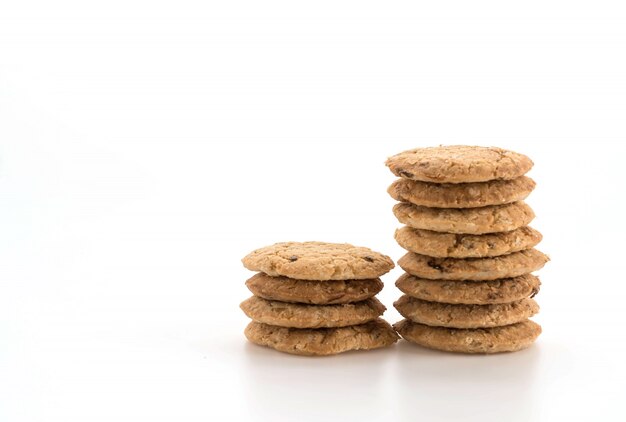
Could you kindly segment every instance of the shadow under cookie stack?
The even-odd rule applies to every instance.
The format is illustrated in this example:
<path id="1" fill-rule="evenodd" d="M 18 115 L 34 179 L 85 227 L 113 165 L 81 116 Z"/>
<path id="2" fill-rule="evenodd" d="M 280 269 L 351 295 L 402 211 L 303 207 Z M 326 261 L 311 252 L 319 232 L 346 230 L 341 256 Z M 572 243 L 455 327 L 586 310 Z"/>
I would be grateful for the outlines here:
<path id="1" fill-rule="evenodd" d="M 242 262 L 247 269 L 258 272 L 245 283 L 253 295 L 239 306 L 252 321 L 245 330 L 246 337 L 253 343 L 288 353 L 302 355 L 331 355 L 353 350 L 366 350 L 389 346 L 395 343 L 399 338 L 389 323 L 380 318 L 387 308 L 374 296 L 384 288 L 379 277 L 395 267 L 391 258 L 366 248 L 349 245 L 318 242 L 285 242 L 258 249 L 243 258 Z"/>
<path id="2" fill-rule="evenodd" d="M 540 310 L 533 298 L 539 290 L 540 280 L 530 273 L 543 267 L 549 258 L 534 248 L 542 238 L 541 234 L 528 225 L 534 217 L 532 209 L 523 201 L 535 187 L 535 181 L 525 176 L 534 163 L 524 155 L 498 148 L 462 146 L 443 146 L 410 150 L 388 158 L 386 164 L 398 178 L 387 190 L 391 196 L 400 202 L 393 207 L 394 216 L 405 226 L 396 230 L 395 239 L 408 253 L 397 262 L 405 272 L 395 284 L 405 294 L 393 304 L 405 319 L 395 324 L 394 328 L 406 340 L 428 348 L 465 353 L 493 353 L 517 351 L 530 346 L 541 333 L 541 327 L 528 319 Z"/>

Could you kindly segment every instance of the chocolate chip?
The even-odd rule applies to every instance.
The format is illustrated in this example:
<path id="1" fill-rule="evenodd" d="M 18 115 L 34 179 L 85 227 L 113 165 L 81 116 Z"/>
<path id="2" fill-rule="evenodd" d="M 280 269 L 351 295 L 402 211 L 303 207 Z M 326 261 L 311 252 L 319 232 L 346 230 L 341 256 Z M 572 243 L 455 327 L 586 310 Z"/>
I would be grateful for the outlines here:
<path id="1" fill-rule="evenodd" d="M 534 288 L 532 292 L 530 298 L 534 298 L 539 292 L 539 289 L 538 288 Z"/>
<path id="2" fill-rule="evenodd" d="M 289 256 L 289 261 L 292 262 L 294 262 L 298 260 L 298 257 L 294 255 L 290 257 Z"/>
<path id="3" fill-rule="evenodd" d="M 364 257 L 363 258 L 363 259 L 371 263 L 375 261 L 374 260 L 371 256 L 366 256 Z"/>
<path id="4" fill-rule="evenodd" d="M 430 260 L 432 261 L 428 261 L 427 264 L 428 266 L 439 271 L 443 271 L 443 269 L 436 261 Z"/>
<path id="5" fill-rule="evenodd" d="M 400 176 L 408 178 L 412 178 L 415 176 L 411 173 L 403 170 L 399 170 L 398 172 Z"/>

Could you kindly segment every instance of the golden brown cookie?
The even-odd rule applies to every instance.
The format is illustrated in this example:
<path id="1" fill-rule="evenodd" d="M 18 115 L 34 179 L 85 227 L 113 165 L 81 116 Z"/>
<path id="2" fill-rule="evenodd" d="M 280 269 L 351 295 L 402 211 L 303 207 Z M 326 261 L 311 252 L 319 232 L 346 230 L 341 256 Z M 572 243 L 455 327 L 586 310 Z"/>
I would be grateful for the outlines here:
<path id="1" fill-rule="evenodd" d="M 396 282 L 396 286 L 406 295 L 427 301 L 455 304 L 476 304 L 481 305 L 514 302 L 529 297 L 533 297 L 538 293 L 540 286 L 539 278 L 530 274 L 525 274 L 517 277 L 483 281 L 445 280 L 432 280 L 420 278 L 404 273 Z"/>
<path id="2" fill-rule="evenodd" d="M 544 266 L 550 259 L 544 254 L 536 249 L 531 249 L 500 256 L 488 258 L 469 258 L 465 259 L 447 258 L 435 258 L 410 252 L 404 255 L 398 262 L 401 268 L 406 272 L 417 277 L 438 280 L 491 280 L 515 277 L 538 270 Z"/>
<path id="3" fill-rule="evenodd" d="M 541 333 L 541 326 L 530 320 L 507 326 L 477 329 L 461 329 L 441 327 L 434 327 L 413 322 L 406 319 L 394 324 L 394 329 L 406 340 L 428 348 L 452 352 L 465 353 L 496 353 L 517 351 L 529 347 Z"/>
<path id="4" fill-rule="evenodd" d="M 374 320 L 383 314 L 386 308 L 377 298 L 371 298 L 360 302 L 336 305 L 309 305 L 267 300 L 254 295 L 241 303 L 240 307 L 248 317 L 256 321 L 283 327 L 307 328 L 338 327 L 365 323 Z"/>
<path id="5" fill-rule="evenodd" d="M 480 328 L 509 325 L 523 321 L 534 315 L 539 311 L 539 307 L 533 299 L 527 298 L 511 303 L 479 305 L 473 304 L 451 304 L 430 302 L 404 295 L 394 302 L 394 306 L 402 316 L 414 322 L 432 326 L 439 326 L 457 328 Z"/>
<path id="6" fill-rule="evenodd" d="M 457 209 L 449 209 L 424 207 L 404 202 L 396 204 L 393 208 L 394 215 L 402 223 L 414 228 L 441 232 L 475 234 L 479 234 L 510 231 L 529 224 L 535 216 L 531 208 L 521 200 L 510 204 L 489 206 L 477 208 Z"/>
<path id="7" fill-rule="evenodd" d="M 409 251 L 424 255 L 435 257 L 470 258 L 489 257 L 503 255 L 532 248 L 542 240 L 542 234 L 528 226 L 522 227 L 511 231 L 478 235 L 468 234 L 446 233 L 420 229 L 405 226 L 395 231 L 395 238 L 399 245 Z"/>
<path id="8" fill-rule="evenodd" d="M 405 151 L 388 158 L 386 164 L 395 175 L 401 177 L 413 180 L 438 183 L 458 183 L 481 182 L 493 180 L 505 180 L 514 179 L 523 175 L 532 168 L 533 163 L 527 156 L 500 148 L 458 145 L 420 148 Z"/>
<path id="9" fill-rule="evenodd" d="M 271 276 L 284 276 L 296 279 L 311 280 L 344 280 L 377 278 L 394 268 L 394 263 L 388 256 L 375 252 L 368 248 L 355 246 L 348 244 L 342 244 L 319 242 L 284 242 L 258 249 L 254 251 L 242 259 L 244 266 L 250 270 L 263 272 Z"/>
<path id="10" fill-rule="evenodd" d="M 417 181 L 401 178 L 393 182 L 388 189 L 388 193 L 395 199 L 402 202 L 409 202 L 420 206 L 440 208 L 470 208 L 505 204 L 523 200 L 531 193 L 535 186 L 535 182 L 530 177 L 522 176 L 511 180 L 494 180 L 486 182 L 453 184 L 447 183 L 434 183 Z"/>
<path id="11" fill-rule="evenodd" d="M 308 280 L 299 280 L 281 276 L 275 277 L 269 276 L 263 273 L 258 273 L 246 281 L 246 285 L 253 294 L 265 299 L 289 302 L 325 305 L 330 304 L 341 304 L 361 301 L 373 297 L 383 289 L 383 282 L 379 279 L 318 281 Z"/>
<path id="12" fill-rule="evenodd" d="M 249 341 L 258 345 L 269 347 L 282 352 L 299 355 L 318 356 L 332 355 L 354 350 L 367 350 L 385 347 L 392 345 L 400 338 L 387 322 L 380 318 L 364 324 L 337 328 L 304 329 L 280 327 L 252 321 L 247 327 L 244 332 Z"/>

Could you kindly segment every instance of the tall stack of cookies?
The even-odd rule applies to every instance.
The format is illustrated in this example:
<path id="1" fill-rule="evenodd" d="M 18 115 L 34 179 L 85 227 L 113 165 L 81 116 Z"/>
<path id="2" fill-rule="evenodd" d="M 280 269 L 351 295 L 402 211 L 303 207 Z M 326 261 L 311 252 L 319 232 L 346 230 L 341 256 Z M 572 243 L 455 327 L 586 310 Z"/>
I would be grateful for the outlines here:
<path id="1" fill-rule="evenodd" d="M 393 304 L 405 319 L 395 324 L 395 328 L 404 339 L 428 348 L 465 353 L 491 353 L 517 351 L 530 346 L 541 333 L 541 327 L 528 319 L 540 310 L 533 298 L 539 289 L 540 281 L 532 273 L 545 265 L 549 258 L 534 248 L 541 241 L 542 235 L 528 225 L 534 217 L 533 210 L 523 201 L 535 187 L 535 181 L 524 175 L 532 168 L 533 162 L 524 155 L 498 148 L 462 146 L 444 146 L 410 150 L 390 157 L 385 163 L 398 178 L 387 190 L 391 196 L 400 202 L 392 208 L 395 215 L 404 226 L 396 231 L 395 237 L 400 246 L 409 251 L 397 262 L 405 272 L 395 284 L 405 294 Z"/>
<path id="2" fill-rule="evenodd" d="M 390 325 L 380 317 L 387 308 L 374 296 L 384 288 L 379 277 L 394 268 L 393 261 L 388 257 L 367 248 L 343 244 L 316 242 L 284 242 L 258 249 L 241 259 L 247 269 L 258 272 L 245 283 L 253 295 L 239 306 L 252 321 L 245 330 L 246 337 L 253 343 L 288 353 L 302 355 L 331 355 L 353 350 L 366 350 L 389 346 L 395 343 L 399 337 Z"/>

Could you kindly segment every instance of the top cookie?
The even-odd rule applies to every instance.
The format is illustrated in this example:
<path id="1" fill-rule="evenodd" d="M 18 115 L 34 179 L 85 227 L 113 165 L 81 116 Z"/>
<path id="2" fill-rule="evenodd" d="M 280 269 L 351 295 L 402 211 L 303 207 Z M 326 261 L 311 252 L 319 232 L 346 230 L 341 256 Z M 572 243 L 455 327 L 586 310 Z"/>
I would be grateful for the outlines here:
<path id="1" fill-rule="evenodd" d="M 500 148 L 457 145 L 421 148 L 405 151 L 388 158 L 386 164 L 395 175 L 403 178 L 420 181 L 440 183 L 456 183 L 483 182 L 493 180 L 508 180 L 522 176 L 532 168 L 533 163 L 527 156 Z"/>
<path id="2" fill-rule="evenodd" d="M 342 244 L 319 242 L 283 242 L 255 250 L 241 260 L 247 269 L 254 271 L 260 271 L 271 276 L 284 276 L 296 279 L 307 280 L 343 280 L 376 278 L 388 272 L 394 267 L 394 263 L 388 256 L 375 252 L 368 248 L 355 246 L 348 244 Z"/>

